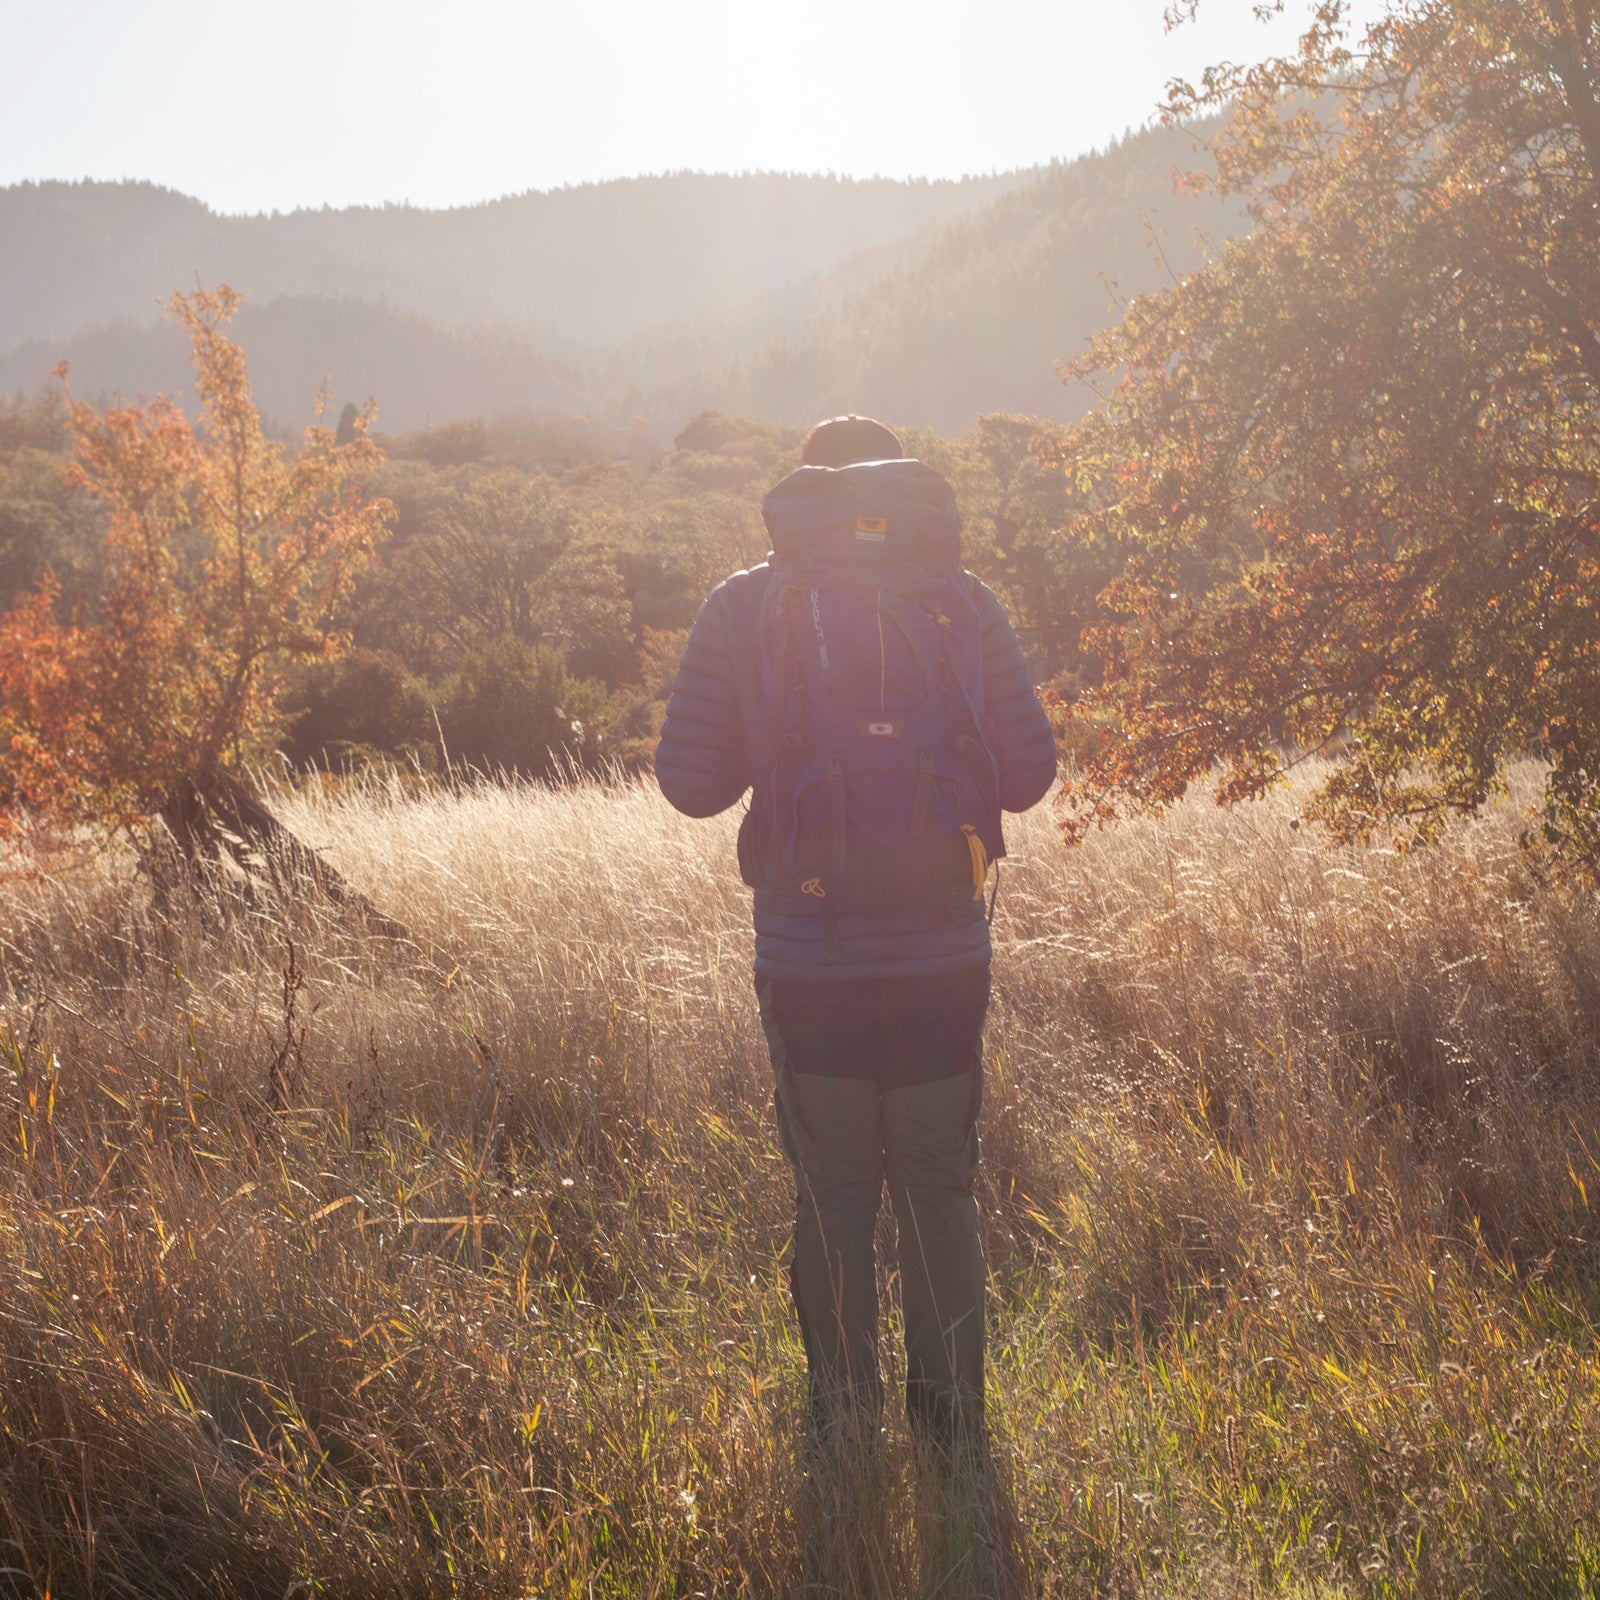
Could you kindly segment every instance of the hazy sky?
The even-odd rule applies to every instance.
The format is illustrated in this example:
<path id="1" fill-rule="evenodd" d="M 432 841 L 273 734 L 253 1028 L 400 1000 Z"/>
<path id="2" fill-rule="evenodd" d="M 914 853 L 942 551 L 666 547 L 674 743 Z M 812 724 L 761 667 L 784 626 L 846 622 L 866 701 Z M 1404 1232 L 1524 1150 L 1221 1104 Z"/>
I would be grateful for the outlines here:
<path id="1" fill-rule="evenodd" d="M 1219 58 L 1255 58 L 1288 41 L 1289 28 L 1254 21 L 1250 0 L 1203 0 L 1200 23 L 1164 34 L 1161 0 L 765 0 L 384 0 L 0 0 L 0 184 L 39 178 L 148 178 L 232 212 L 400 200 L 436 207 L 607 177 L 678 169 L 830 171 L 852 174 L 955 176 L 1073 156 L 1149 119 L 1167 81 Z M 1305 16 L 1304 0 L 1289 0 L 1290 27 Z"/>

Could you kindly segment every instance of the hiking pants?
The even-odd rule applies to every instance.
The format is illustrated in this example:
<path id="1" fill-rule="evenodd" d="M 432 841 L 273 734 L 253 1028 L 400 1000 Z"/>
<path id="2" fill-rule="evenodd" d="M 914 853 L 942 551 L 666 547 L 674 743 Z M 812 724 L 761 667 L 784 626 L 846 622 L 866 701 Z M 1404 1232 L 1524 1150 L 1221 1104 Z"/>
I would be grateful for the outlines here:
<path id="1" fill-rule="evenodd" d="M 982 1086 L 982 1030 L 990 989 L 986 967 L 943 977 L 826 983 L 758 979 L 758 1000 L 774 1067 L 779 1138 L 795 1177 L 797 1193 L 790 1286 L 808 1359 L 812 1421 L 825 1436 L 841 1425 L 875 1432 L 882 1412 L 875 1231 L 885 1181 L 897 1223 L 898 1272 L 906 1351 L 908 1420 L 916 1434 L 948 1455 L 963 1439 L 980 1445 L 983 1431 L 985 1271 L 974 1192 Z"/>

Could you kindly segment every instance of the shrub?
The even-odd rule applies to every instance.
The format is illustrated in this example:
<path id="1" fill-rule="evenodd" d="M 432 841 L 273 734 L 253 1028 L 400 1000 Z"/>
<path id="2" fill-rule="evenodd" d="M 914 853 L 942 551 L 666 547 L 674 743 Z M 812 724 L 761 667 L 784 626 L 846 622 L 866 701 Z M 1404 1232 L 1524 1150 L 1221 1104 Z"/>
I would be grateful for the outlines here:
<path id="1" fill-rule="evenodd" d="M 607 695 L 603 684 L 571 674 L 558 652 L 507 638 L 484 645 L 469 655 L 442 688 L 437 714 L 450 763 L 528 777 L 547 776 L 564 764 L 592 762 L 600 753 L 606 717 Z"/>
<path id="2" fill-rule="evenodd" d="M 357 746 L 387 756 L 413 756 L 427 765 L 438 760 L 438 742 L 428 686 L 392 652 L 361 649 L 331 661 L 316 662 L 303 670 L 285 694 L 283 702 L 287 731 L 280 750 L 296 767 L 342 765 Z"/>

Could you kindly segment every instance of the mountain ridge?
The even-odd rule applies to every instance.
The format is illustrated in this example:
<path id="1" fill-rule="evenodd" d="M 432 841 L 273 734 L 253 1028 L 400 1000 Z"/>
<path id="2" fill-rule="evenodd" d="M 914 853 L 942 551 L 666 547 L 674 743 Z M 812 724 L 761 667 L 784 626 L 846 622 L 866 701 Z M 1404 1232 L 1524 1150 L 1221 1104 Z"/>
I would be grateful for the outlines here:
<path id="1" fill-rule="evenodd" d="M 154 315 L 157 299 L 183 284 L 227 281 L 247 295 L 236 329 L 252 364 L 263 409 L 287 428 L 305 420 L 325 375 L 337 402 L 378 397 L 383 426 L 401 431 L 465 415 L 589 413 L 631 425 L 641 413 L 664 439 L 698 409 L 740 410 L 790 424 L 836 409 L 872 409 L 910 423 L 952 429 L 987 409 L 1075 415 L 1085 399 L 1061 392 L 1051 365 L 1114 317 L 1105 279 L 1136 293 L 1159 282 L 1160 266 L 1144 247 L 1147 219 L 1170 227 L 1168 258 L 1180 272 L 1201 258 L 1195 235 L 1226 236 L 1242 224 L 1218 204 L 1175 201 L 1170 171 L 1194 157 L 1194 130 L 1145 129 L 1078 160 L 962 183 L 693 173 L 542 191 L 440 213 L 402 205 L 222 218 L 194 199 L 150 184 L 12 186 L 0 200 L 0 330 L 35 329 L 0 358 L 0 390 L 35 388 L 64 356 L 85 392 L 150 393 L 188 386 L 182 338 Z M 32 206 L 34 232 L 13 225 Z M 36 330 L 77 320 L 67 335 Z"/>
<path id="2" fill-rule="evenodd" d="M 228 281 L 259 302 L 306 291 L 378 299 L 454 327 L 501 320 L 534 331 L 552 325 L 580 338 L 627 333 L 630 313 L 641 327 L 660 315 L 674 319 L 717 307 L 730 283 L 744 295 L 768 290 L 865 247 L 914 232 L 928 221 L 985 203 L 1024 176 L 933 182 L 687 173 L 525 193 L 445 212 L 402 206 L 310 210 L 239 217 L 222 216 L 192 197 L 142 181 L 24 184 L 0 189 L 0 351 L 34 337 L 61 338 L 128 314 L 148 316 L 153 302 L 193 279 Z"/>

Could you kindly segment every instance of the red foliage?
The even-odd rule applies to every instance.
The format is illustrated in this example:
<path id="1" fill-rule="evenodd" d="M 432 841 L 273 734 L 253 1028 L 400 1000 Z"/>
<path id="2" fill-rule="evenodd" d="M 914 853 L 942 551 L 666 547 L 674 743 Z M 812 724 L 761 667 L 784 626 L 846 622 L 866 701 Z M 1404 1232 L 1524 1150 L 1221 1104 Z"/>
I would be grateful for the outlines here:
<path id="1" fill-rule="evenodd" d="M 363 493 L 359 475 L 377 459 L 362 422 L 343 446 L 319 423 L 307 429 L 295 454 L 263 437 L 242 351 L 221 332 L 239 300 L 224 288 L 173 296 L 168 311 L 189 332 L 201 415 L 195 426 L 170 399 L 98 411 L 67 396 L 76 445 L 69 471 L 74 485 L 108 505 L 104 590 L 93 612 L 62 619 L 53 575 L 0 619 L 0 829 L 86 824 L 135 827 L 161 816 L 177 793 L 208 793 L 228 767 L 254 751 L 270 727 L 274 694 L 288 665 L 338 648 L 329 620 L 392 517 L 390 506 Z"/>

